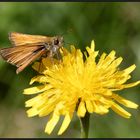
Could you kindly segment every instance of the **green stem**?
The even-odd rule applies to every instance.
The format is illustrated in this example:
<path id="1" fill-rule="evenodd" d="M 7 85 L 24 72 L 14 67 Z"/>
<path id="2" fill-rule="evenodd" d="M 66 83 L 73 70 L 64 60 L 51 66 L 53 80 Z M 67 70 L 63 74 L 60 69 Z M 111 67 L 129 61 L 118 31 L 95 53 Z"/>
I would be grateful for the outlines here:
<path id="1" fill-rule="evenodd" d="M 81 132 L 81 138 L 88 138 L 89 128 L 89 122 L 90 114 L 88 113 L 86 113 L 85 116 L 86 117 L 80 118 Z"/>

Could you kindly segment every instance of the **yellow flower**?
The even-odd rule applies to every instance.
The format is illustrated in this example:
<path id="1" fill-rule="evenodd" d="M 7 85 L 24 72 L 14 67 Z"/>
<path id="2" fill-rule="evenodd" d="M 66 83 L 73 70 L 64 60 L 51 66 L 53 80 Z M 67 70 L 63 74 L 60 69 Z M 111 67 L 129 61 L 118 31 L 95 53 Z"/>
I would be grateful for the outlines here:
<path id="1" fill-rule="evenodd" d="M 61 50 L 62 58 L 61 62 L 55 59 L 54 58 L 52 66 L 52 61 L 48 58 L 44 58 L 40 63 L 36 62 L 33 66 L 34 69 L 38 71 L 39 70 L 40 75 L 32 78 L 30 84 L 37 82 L 41 85 L 25 89 L 23 93 L 29 95 L 34 94 L 38 95 L 26 102 L 26 107 L 31 107 L 27 112 L 28 116 L 31 117 L 38 115 L 41 117 L 45 116 L 50 115 L 50 118 L 45 128 L 45 132 L 49 134 L 51 133 L 58 122 L 61 116 L 64 116 L 64 119 L 58 133 L 59 136 L 65 131 L 71 122 L 74 111 L 76 111 L 78 117 L 84 117 L 86 112 L 92 113 L 103 114 L 108 113 L 110 108 L 117 113 L 126 118 L 130 118 L 131 114 L 124 110 L 119 104 L 121 104 L 127 107 L 137 109 L 138 105 L 128 100 L 127 100 L 115 93 L 115 91 L 121 90 L 125 88 L 129 88 L 138 85 L 140 81 L 134 82 L 135 83 L 124 84 L 127 80 L 131 78 L 130 74 L 137 66 L 133 65 L 123 70 L 119 70 L 118 67 L 122 61 L 122 57 L 116 58 L 115 55 L 115 51 L 111 51 L 109 54 L 103 53 L 97 62 L 95 61 L 98 55 L 98 51 L 95 51 L 95 45 L 93 40 L 90 47 L 86 47 L 86 50 L 83 55 L 81 51 L 72 46 L 70 52 L 63 48 L 63 52 Z"/>

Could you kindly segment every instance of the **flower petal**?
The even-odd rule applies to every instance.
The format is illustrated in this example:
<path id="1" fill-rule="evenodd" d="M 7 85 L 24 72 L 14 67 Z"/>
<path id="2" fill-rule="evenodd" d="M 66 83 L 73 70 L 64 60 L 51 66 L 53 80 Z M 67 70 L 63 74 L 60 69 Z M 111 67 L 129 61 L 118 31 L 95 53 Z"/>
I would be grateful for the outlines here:
<path id="1" fill-rule="evenodd" d="M 115 100 L 124 105 L 127 107 L 136 109 L 138 106 L 138 105 L 128 100 L 127 100 L 120 96 L 116 94 L 113 94 L 112 96 Z"/>
<path id="2" fill-rule="evenodd" d="M 94 40 L 92 40 L 91 45 L 91 50 L 94 51 L 95 49 L 95 44 Z"/>
<path id="3" fill-rule="evenodd" d="M 109 110 L 108 111 L 109 106 L 107 105 L 101 105 L 100 102 L 96 102 L 94 101 L 92 102 L 94 111 L 95 112 L 102 115 L 102 114 L 106 114 Z"/>
<path id="4" fill-rule="evenodd" d="M 39 117 L 47 116 L 48 115 L 52 112 L 53 112 L 53 111 L 55 107 L 55 105 L 47 105 L 49 106 L 45 106 L 40 109 L 38 115 L 39 113 Z"/>
<path id="5" fill-rule="evenodd" d="M 32 106 L 37 102 L 41 100 L 42 96 L 41 95 L 37 95 L 37 96 L 31 99 L 26 101 L 25 104 L 26 107 L 31 107 Z"/>
<path id="6" fill-rule="evenodd" d="M 36 94 L 42 92 L 51 88 L 51 85 L 47 84 L 49 85 L 45 84 L 47 85 L 43 85 L 29 88 L 25 89 L 24 90 L 23 94 L 30 94 L 28 95 L 32 94 Z"/>
<path id="7" fill-rule="evenodd" d="M 122 85 L 123 88 L 129 88 L 137 85 L 140 84 L 140 81 L 136 81 L 138 82 L 134 82 L 129 84 Z"/>
<path id="8" fill-rule="evenodd" d="M 122 71 L 126 72 L 124 73 L 126 74 L 130 74 L 136 67 L 136 65 L 134 63 L 133 65 Z"/>
<path id="9" fill-rule="evenodd" d="M 36 108 L 32 108 L 28 110 L 27 109 L 27 113 L 28 117 L 32 117 L 37 115 L 38 114 L 38 110 Z"/>
<path id="10" fill-rule="evenodd" d="M 111 107 L 113 111 L 114 111 L 120 115 L 121 116 L 126 118 L 130 118 L 131 116 L 131 114 L 130 113 L 126 111 L 121 107 L 117 104 L 115 103 L 113 103 Z"/>
<path id="11" fill-rule="evenodd" d="M 66 130 L 70 123 L 72 118 L 72 115 L 71 115 L 68 113 L 66 114 L 60 129 L 58 133 L 58 135 L 60 135 Z"/>
<path id="12" fill-rule="evenodd" d="M 107 54 L 105 53 L 103 53 L 100 58 L 97 65 L 98 66 L 102 65 L 102 63 L 103 63 L 105 58 Z"/>
<path id="13" fill-rule="evenodd" d="M 108 56 L 107 55 L 103 62 L 102 66 L 104 69 L 108 67 L 115 58 L 116 51 L 115 53 L 115 51 L 111 51 Z"/>
<path id="14" fill-rule="evenodd" d="M 29 84 L 30 84 L 30 85 L 34 83 L 34 82 L 45 83 L 47 78 L 48 77 L 44 76 L 40 75 L 42 76 L 36 76 L 32 78 Z"/>
<path id="15" fill-rule="evenodd" d="M 55 127 L 58 122 L 60 117 L 58 113 L 54 112 L 52 117 L 51 118 L 48 122 L 45 128 L 45 132 L 49 134 L 51 134 L 51 133 Z"/>
<path id="16" fill-rule="evenodd" d="M 93 105 L 91 101 L 89 100 L 87 100 L 86 103 L 86 107 L 89 113 L 93 113 Z"/>
<path id="17" fill-rule="evenodd" d="M 84 101 L 81 101 L 78 107 L 77 115 L 80 117 L 84 117 L 86 112 L 85 104 Z"/>

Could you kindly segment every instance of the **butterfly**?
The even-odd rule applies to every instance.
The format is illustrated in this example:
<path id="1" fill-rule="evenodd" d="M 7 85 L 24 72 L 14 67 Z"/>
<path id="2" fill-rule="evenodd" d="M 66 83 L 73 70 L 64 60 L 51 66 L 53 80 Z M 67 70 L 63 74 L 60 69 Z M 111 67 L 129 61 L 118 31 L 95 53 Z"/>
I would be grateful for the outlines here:
<path id="1" fill-rule="evenodd" d="M 0 56 L 9 63 L 16 66 L 17 68 L 16 72 L 17 74 L 24 70 L 26 67 L 38 58 L 43 57 L 41 56 L 52 57 L 59 52 L 59 50 L 62 46 L 64 41 L 62 36 L 56 36 L 52 37 L 40 35 L 32 35 L 19 33 L 15 32 L 11 32 L 10 34 L 9 32 L 9 40 L 11 41 L 12 47 L 0 49 Z"/>

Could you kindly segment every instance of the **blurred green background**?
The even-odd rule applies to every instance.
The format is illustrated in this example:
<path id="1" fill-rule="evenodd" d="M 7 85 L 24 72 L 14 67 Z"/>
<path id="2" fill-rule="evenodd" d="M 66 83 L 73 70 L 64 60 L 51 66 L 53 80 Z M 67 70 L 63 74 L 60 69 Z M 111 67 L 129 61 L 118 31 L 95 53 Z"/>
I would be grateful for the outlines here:
<path id="1" fill-rule="evenodd" d="M 85 46 L 90 45 L 92 39 L 94 39 L 96 44 L 96 50 L 100 50 L 100 54 L 104 52 L 108 53 L 112 50 L 116 51 L 118 56 L 122 56 L 124 60 L 120 68 L 124 68 L 135 63 L 137 66 L 136 70 L 132 74 L 132 78 L 129 82 L 135 81 L 140 79 L 140 28 L 140 3 L 114 3 L 85 3 L 80 2 L 76 3 L 65 2 L 34 3 L 30 2 L 26 3 L 6 2 L 4 3 L 0 3 L 0 47 L 10 47 L 11 45 L 8 39 L 8 33 L 13 31 L 22 33 L 53 36 L 56 35 L 63 35 L 66 43 L 74 44 L 78 48 L 85 51 Z M 24 88 L 29 87 L 29 81 L 35 74 L 35 73 L 30 66 L 18 75 L 15 72 L 17 68 L 0 59 L 0 137 L 13 137 L 17 138 L 24 137 L 58 137 L 57 134 L 59 127 L 56 128 L 50 136 L 44 133 L 44 129 L 48 118 L 37 118 L 39 117 L 28 118 L 26 114 L 27 108 L 23 107 L 26 100 L 31 98 L 31 96 L 24 96 L 22 93 Z M 136 138 L 140 137 L 140 109 L 135 110 L 127 108 L 124 108 L 132 114 L 132 118 L 128 119 L 122 118 L 111 110 L 108 114 L 103 116 L 96 114 L 91 115 L 90 124 L 90 132 L 89 137 L 98 138 L 119 138 L 121 137 Z M 61 137 L 65 138 L 80 137 L 80 127 L 78 118 L 75 115 L 70 125 L 65 133 Z M 118 93 L 140 105 L 140 88 L 138 86 L 130 89 L 126 89 Z M 69 45 L 65 44 L 65 48 Z"/>

